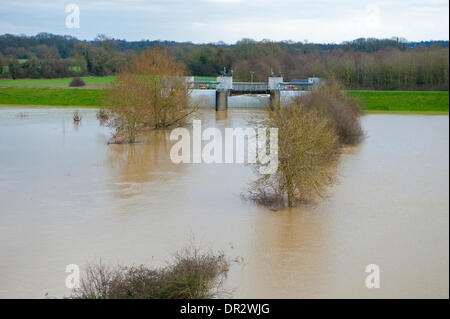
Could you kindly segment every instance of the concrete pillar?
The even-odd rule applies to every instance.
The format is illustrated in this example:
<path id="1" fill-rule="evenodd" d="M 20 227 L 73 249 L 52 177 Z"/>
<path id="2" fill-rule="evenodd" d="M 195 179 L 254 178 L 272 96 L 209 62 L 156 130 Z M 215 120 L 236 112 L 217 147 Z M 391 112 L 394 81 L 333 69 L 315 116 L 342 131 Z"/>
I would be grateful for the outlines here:
<path id="1" fill-rule="evenodd" d="M 216 121 L 226 120 L 228 117 L 227 110 L 223 110 L 225 111 L 216 111 L 215 116 L 216 114 Z"/>
<path id="2" fill-rule="evenodd" d="M 268 89 L 271 90 L 278 90 L 279 88 L 279 84 L 283 82 L 283 77 L 269 77 L 268 80 Z"/>
<path id="3" fill-rule="evenodd" d="M 186 82 L 187 83 L 189 88 L 192 89 L 194 88 L 194 83 L 193 83 L 195 79 L 195 77 L 193 76 L 186 76 L 184 77 Z"/>
<path id="4" fill-rule="evenodd" d="M 218 81 L 217 88 L 219 90 L 230 90 L 232 89 L 233 81 L 231 76 L 220 76 L 216 78 L 217 83 Z"/>
<path id="5" fill-rule="evenodd" d="M 318 85 L 320 83 L 321 79 L 316 77 L 312 77 L 308 78 L 308 83 L 314 85 Z"/>
<path id="6" fill-rule="evenodd" d="M 216 111 L 222 111 L 227 109 L 228 107 L 228 100 L 229 90 L 216 90 Z"/>
<path id="7" fill-rule="evenodd" d="M 231 88 L 232 90 L 233 81 L 231 76 L 219 76 L 216 81 L 218 82 L 216 89 L 216 111 L 220 111 L 225 110 L 228 108 L 228 98 Z"/>
<path id="8" fill-rule="evenodd" d="M 280 105 L 281 101 L 280 95 L 281 97 L 280 90 L 270 90 L 270 106 L 272 110 L 273 110 Z"/>

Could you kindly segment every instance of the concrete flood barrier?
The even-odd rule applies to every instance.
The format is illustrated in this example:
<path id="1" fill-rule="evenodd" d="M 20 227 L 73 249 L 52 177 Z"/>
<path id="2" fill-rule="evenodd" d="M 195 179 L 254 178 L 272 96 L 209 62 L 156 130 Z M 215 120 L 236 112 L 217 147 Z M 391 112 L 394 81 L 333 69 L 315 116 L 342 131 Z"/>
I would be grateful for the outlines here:
<path id="1" fill-rule="evenodd" d="M 226 103 L 223 99 L 220 103 L 226 107 L 233 108 L 263 108 L 270 105 L 270 94 L 235 95 L 231 96 L 223 93 L 219 98 L 226 99 Z M 217 95 L 216 90 L 212 89 L 195 89 L 191 91 L 191 105 L 194 106 L 210 107 L 215 108 Z M 279 102 L 282 106 L 288 104 L 292 98 L 302 95 L 309 91 L 285 91 L 278 91 L 280 102 Z"/>
<path id="2" fill-rule="evenodd" d="M 225 110 L 229 107 L 234 108 L 251 108 L 256 107 L 260 108 L 268 106 L 273 107 L 280 105 L 286 105 L 294 97 L 302 95 L 308 92 L 315 86 L 319 84 L 321 80 L 317 78 L 300 79 L 289 82 L 283 82 L 282 76 L 272 76 L 268 78 L 268 82 L 233 82 L 233 77 L 224 75 L 216 78 L 216 81 L 196 81 L 192 76 L 185 79 L 192 84 L 191 101 L 191 105 L 196 106 L 215 107 L 216 111 Z"/>

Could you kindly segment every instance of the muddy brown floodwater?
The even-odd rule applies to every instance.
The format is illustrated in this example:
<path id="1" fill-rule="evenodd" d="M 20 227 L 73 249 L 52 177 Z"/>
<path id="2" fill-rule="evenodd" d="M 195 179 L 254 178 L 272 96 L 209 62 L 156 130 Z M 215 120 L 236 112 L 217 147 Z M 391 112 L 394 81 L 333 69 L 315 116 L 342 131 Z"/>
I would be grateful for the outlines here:
<path id="1" fill-rule="evenodd" d="M 244 262 L 232 266 L 226 285 L 233 290 L 233 297 L 252 298 L 304 298 L 333 297 L 346 298 L 449 297 L 449 117 L 416 115 L 367 115 L 361 118 L 367 137 L 360 146 L 347 150 L 341 159 L 338 184 L 330 189 L 328 198 L 314 205 L 276 212 L 242 201 L 240 195 L 253 176 L 251 168 L 240 164 L 172 164 L 169 159 L 170 142 L 167 133 L 151 133 L 138 145 L 107 145 L 109 130 L 98 123 L 94 110 L 80 110 L 83 117 L 80 125 L 74 127 L 71 109 L 29 109 L 2 107 L 0 111 L 0 297 L 21 297 L 42 298 L 47 294 L 59 297 L 71 294 L 65 287 L 65 265 L 101 261 L 125 264 L 164 265 L 171 253 L 187 245 L 192 237 L 197 243 L 215 250 L 222 250 L 229 256 L 243 258 Z M 243 127 L 249 116 L 262 113 L 258 110 L 231 109 L 226 113 L 217 114 L 212 110 L 201 110 L 202 127 Z M 381 288 L 367 290 L 365 266 L 376 263 L 380 268 Z"/>

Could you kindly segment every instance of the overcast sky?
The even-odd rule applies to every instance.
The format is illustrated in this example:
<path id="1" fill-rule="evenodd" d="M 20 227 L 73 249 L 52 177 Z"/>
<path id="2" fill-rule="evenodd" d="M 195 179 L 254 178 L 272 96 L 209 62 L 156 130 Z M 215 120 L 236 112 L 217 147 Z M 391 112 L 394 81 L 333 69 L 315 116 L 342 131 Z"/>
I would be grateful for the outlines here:
<path id="1" fill-rule="evenodd" d="M 232 43 L 243 38 L 304 41 L 326 43 L 336 43 L 361 37 L 389 38 L 395 36 L 403 37 L 411 41 L 430 40 L 449 40 L 449 0 L 388 0 L 384 1 L 348 0 L 269 0 L 115 0 L 93 1 L 78 0 L 66 1 L 55 0 L 47 1 L 28 0 L 20 1 L 0 0 L 0 34 L 8 33 L 34 35 L 40 32 L 72 35 L 82 39 L 92 39 L 98 34 L 105 34 L 111 37 L 129 40 L 154 39 L 181 41 L 191 41 L 196 43 L 221 41 Z M 76 4 L 80 11 L 80 28 L 66 28 L 66 6 L 71 3 Z"/>

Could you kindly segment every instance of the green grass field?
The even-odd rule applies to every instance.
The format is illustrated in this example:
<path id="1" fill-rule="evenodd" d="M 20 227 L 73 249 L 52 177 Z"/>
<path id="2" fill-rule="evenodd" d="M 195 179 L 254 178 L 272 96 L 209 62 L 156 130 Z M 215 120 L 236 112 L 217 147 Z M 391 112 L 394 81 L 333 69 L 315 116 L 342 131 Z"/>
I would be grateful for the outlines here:
<path id="1" fill-rule="evenodd" d="M 104 96 L 105 91 L 98 89 L 69 89 L 47 88 L 0 88 L 0 104 L 15 105 L 44 106 L 72 106 L 97 107 L 101 105 L 101 101 Z"/>
<path id="2" fill-rule="evenodd" d="M 55 79 L 18 79 L 14 80 L 10 79 L 0 79 L 0 87 L 67 87 L 72 79 L 73 78 L 57 78 Z M 87 85 L 107 85 L 116 78 L 114 76 L 96 77 L 90 76 L 92 77 L 82 77 L 86 84 Z"/>
<path id="3" fill-rule="evenodd" d="M 346 94 L 359 100 L 362 110 L 369 112 L 436 112 L 449 113 L 449 91 L 391 91 L 347 90 Z"/>
<path id="4" fill-rule="evenodd" d="M 54 79 L 19 79 L 15 80 L 9 79 L 0 79 L 0 87 L 59 87 L 64 88 L 68 86 L 72 78 L 58 78 Z M 115 79 L 115 76 L 97 77 L 90 76 L 86 77 L 82 77 L 86 84 L 87 85 L 106 85 Z M 217 79 L 214 77 L 200 76 L 196 76 L 194 80 L 201 81 L 214 81 Z"/>
<path id="5" fill-rule="evenodd" d="M 204 76 L 195 76 L 194 79 L 196 81 L 216 81 L 217 78 L 216 77 Z"/>
<path id="6" fill-rule="evenodd" d="M 394 112 L 401 113 L 405 112 L 414 113 L 449 113 L 449 91 L 374 91 L 348 90 L 346 94 L 359 100 L 363 111 L 368 112 L 381 112 L 385 113 Z M 100 106 L 102 98 L 104 95 L 104 90 L 100 89 L 38 88 L 14 87 L 9 87 L 5 88 L 0 88 L 0 104 L 7 105 L 66 106 L 80 106 L 91 107 Z M 87 77 L 86 82 L 90 84 L 104 84 L 113 79 L 113 77 Z M 16 80 L 28 83 L 27 81 L 52 81 L 53 85 L 47 86 L 59 86 L 54 83 L 62 83 L 71 79 L 54 79 L 48 80 L 44 79 L 42 80 Z M 14 81 L 12 80 L 2 80 L 5 81 Z"/>

